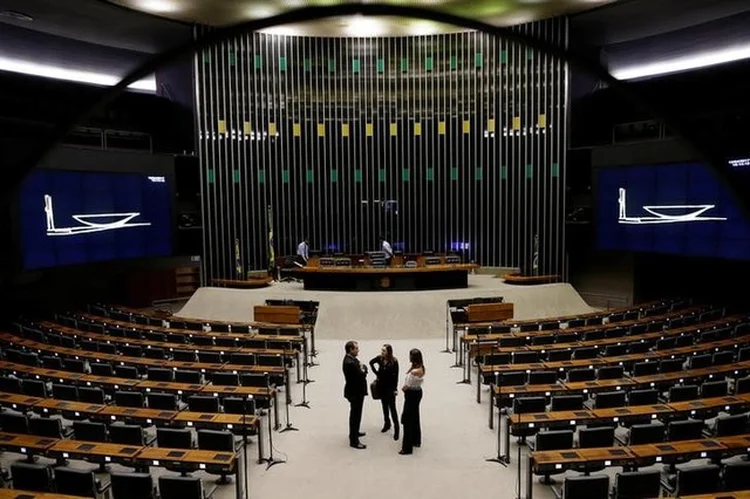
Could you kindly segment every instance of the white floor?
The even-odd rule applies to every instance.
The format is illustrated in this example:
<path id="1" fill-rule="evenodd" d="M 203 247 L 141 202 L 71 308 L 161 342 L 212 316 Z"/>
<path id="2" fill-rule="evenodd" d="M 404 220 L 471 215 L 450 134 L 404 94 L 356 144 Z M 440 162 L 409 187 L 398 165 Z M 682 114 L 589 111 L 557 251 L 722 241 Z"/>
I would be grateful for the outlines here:
<path id="1" fill-rule="evenodd" d="M 316 332 L 317 361 L 320 365 L 310 369 L 310 378 L 316 380 L 306 388 L 311 409 L 291 407 L 290 421 L 299 431 L 273 434 L 274 456 L 287 462 L 268 469 L 254 463 L 255 447 L 249 448 L 249 498 L 283 498 L 302 497 L 306 499 L 357 498 L 405 498 L 463 497 L 512 499 L 516 497 L 517 477 L 516 444 L 512 445 L 513 462 L 508 468 L 484 460 L 496 455 L 496 433 L 488 429 L 488 395 L 480 405 L 475 402 L 475 386 L 455 383 L 462 378 L 461 370 L 450 367 L 455 361 L 454 355 L 439 352 L 445 348 L 445 304 L 447 299 L 477 296 L 500 296 L 515 304 L 516 318 L 529 318 L 587 312 L 591 310 L 570 285 L 558 284 L 530 287 L 510 286 L 491 276 L 470 276 L 470 287 L 465 290 L 417 292 L 306 292 L 298 283 L 284 283 L 260 290 L 200 289 L 177 315 L 232 320 L 252 320 L 252 306 L 268 298 L 314 299 L 321 302 Z M 361 440 L 367 445 L 366 451 L 348 448 L 347 430 L 348 404 L 343 397 L 343 377 L 341 370 L 344 343 L 348 338 L 360 341 L 361 360 L 367 361 L 378 353 L 383 342 L 390 342 L 402 365 L 406 364 L 409 348 L 421 348 L 427 369 L 422 406 L 423 446 L 410 456 L 398 456 L 399 443 L 392 440 L 392 433 L 381 434 L 382 412 L 378 401 L 366 400 L 362 428 L 368 435 Z M 234 497 L 234 487 L 221 487 L 214 496 L 218 499 Z M 535 485 L 535 497 L 547 499 L 553 496 L 547 487 Z M 301 401 L 301 384 L 292 388 L 294 403 Z M 525 477 L 522 473 L 522 488 L 525 497 Z M 280 416 L 285 423 L 283 407 Z"/>

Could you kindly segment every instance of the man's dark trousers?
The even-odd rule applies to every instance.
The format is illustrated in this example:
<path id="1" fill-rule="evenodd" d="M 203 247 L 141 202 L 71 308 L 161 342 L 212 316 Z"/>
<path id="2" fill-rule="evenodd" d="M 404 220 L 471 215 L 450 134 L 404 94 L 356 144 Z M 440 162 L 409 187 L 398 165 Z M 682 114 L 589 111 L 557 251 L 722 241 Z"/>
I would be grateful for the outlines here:
<path id="1" fill-rule="evenodd" d="M 359 443 L 359 436 L 362 416 L 364 397 L 362 396 L 353 396 L 348 399 L 350 404 L 349 425 L 349 437 L 350 445 L 355 445 Z"/>

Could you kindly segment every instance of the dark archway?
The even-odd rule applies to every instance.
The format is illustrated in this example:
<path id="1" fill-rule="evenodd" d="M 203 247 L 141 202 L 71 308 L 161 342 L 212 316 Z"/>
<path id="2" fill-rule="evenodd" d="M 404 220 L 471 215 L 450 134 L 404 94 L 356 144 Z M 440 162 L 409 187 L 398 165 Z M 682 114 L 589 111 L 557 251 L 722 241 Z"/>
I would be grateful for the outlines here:
<path id="1" fill-rule="evenodd" d="M 693 153 L 709 163 L 743 207 L 749 204 L 741 194 L 740 183 L 729 167 L 725 164 L 723 156 L 685 127 L 679 119 L 638 93 L 631 84 L 615 79 L 601 64 L 574 51 L 547 43 L 534 37 L 516 32 L 509 28 L 497 27 L 479 21 L 417 7 L 377 4 L 345 4 L 332 6 L 302 8 L 264 19 L 255 20 L 214 31 L 208 36 L 189 42 L 157 55 L 132 72 L 116 85 L 103 91 L 99 100 L 63 123 L 59 123 L 42 144 L 24 156 L 22 161 L 14 167 L 7 169 L 4 180 L 0 186 L 0 199 L 14 191 L 28 174 L 77 123 L 84 120 L 116 97 L 132 83 L 152 73 L 157 69 L 178 59 L 195 53 L 209 46 L 245 33 L 275 26 L 333 17 L 357 15 L 406 17 L 438 22 L 483 32 L 528 46 L 564 60 L 576 68 L 597 77 L 635 104 L 641 106 L 655 117 L 660 118 Z"/>

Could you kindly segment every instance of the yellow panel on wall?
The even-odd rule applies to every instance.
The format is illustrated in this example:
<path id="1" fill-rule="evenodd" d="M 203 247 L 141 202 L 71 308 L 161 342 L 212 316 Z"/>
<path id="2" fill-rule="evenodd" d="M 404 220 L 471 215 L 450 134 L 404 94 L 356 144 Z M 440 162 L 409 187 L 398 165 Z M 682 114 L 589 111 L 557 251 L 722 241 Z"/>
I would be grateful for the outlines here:
<path id="1" fill-rule="evenodd" d="M 470 121 L 468 120 L 464 120 L 463 123 L 462 127 L 463 129 L 463 133 L 466 134 L 470 133 L 471 125 Z"/>
<path id="2" fill-rule="evenodd" d="M 371 137 L 373 136 L 374 132 L 374 127 L 372 123 L 366 123 L 365 129 L 366 133 L 366 136 Z"/>
<path id="3" fill-rule="evenodd" d="M 419 122 L 415 122 L 414 125 L 414 135 L 417 136 L 421 136 L 422 132 L 422 124 Z"/>
<path id="4" fill-rule="evenodd" d="M 277 133 L 277 127 L 276 123 L 272 122 L 270 122 L 268 128 L 268 132 L 269 136 L 275 136 Z"/>
<path id="5" fill-rule="evenodd" d="M 514 117 L 513 119 L 512 126 L 514 130 L 520 130 L 521 128 L 521 118 L 519 117 Z"/>
<path id="6" fill-rule="evenodd" d="M 324 123 L 318 123 L 317 126 L 317 131 L 318 137 L 324 137 L 326 132 L 326 128 Z"/>
<path id="7" fill-rule="evenodd" d="M 350 125 L 347 123 L 343 123 L 341 126 L 341 131 L 342 137 L 349 137 L 350 133 Z"/>
<path id="8" fill-rule="evenodd" d="M 226 133 L 227 129 L 226 126 L 226 122 L 223 120 L 218 120 L 218 126 L 217 124 L 218 129 L 218 133 L 222 133 L 220 134 Z"/>
<path id="9" fill-rule="evenodd" d="M 244 135 L 250 135 L 252 132 L 251 123 L 246 121 L 243 124 L 243 131 Z"/>
<path id="10" fill-rule="evenodd" d="M 538 126 L 541 128 L 545 128 L 547 125 L 547 119 L 546 114 L 540 114 L 538 118 Z"/>
<path id="11" fill-rule="evenodd" d="M 495 119 L 488 119 L 487 124 L 487 130 L 490 132 L 494 132 L 496 124 Z"/>
<path id="12" fill-rule="evenodd" d="M 439 121 L 438 124 L 438 134 L 441 135 L 445 135 L 446 133 L 446 122 L 444 121 Z"/>
<path id="13" fill-rule="evenodd" d="M 398 124 L 396 123 L 391 123 L 390 126 L 390 135 L 393 136 L 397 136 L 398 134 Z"/>

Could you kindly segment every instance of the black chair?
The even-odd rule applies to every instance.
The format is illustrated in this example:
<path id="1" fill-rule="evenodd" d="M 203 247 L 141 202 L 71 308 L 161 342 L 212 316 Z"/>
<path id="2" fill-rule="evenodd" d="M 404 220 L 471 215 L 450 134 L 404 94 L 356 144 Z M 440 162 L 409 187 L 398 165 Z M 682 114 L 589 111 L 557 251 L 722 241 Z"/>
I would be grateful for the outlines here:
<path id="1" fill-rule="evenodd" d="M 53 398 L 61 400 L 72 401 L 78 401 L 78 388 L 73 385 L 58 384 L 52 383 L 52 392 Z"/>
<path id="2" fill-rule="evenodd" d="M 38 380 L 24 379 L 22 382 L 21 390 L 24 395 L 35 397 L 46 398 L 47 396 L 47 390 L 45 381 Z"/>
<path id="3" fill-rule="evenodd" d="M 199 351 L 198 356 L 199 362 L 204 363 L 219 364 L 223 363 L 222 356 L 220 352 L 208 351 Z"/>
<path id="4" fill-rule="evenodd" d="M 750 377 L 745 377 L 736 380 L 735 385 L 735 394 L 741 394 L 750 393 Z"/>
<path id="5" fill-rule="evenodd" d="M 96 479 L 95 473 L 90 470 L 85 470 L 66 467 L 57 467 L 54 472 L 56 487 L 59 494 L 94 498 L 108 490 L 110 486 L 110 482 L 102 483 Z"/>
<path id="6" fill-rule="evenodd" d="M 63 427 L 62 420 L 57 418 L 37 417 L 33 417 L 29 419 L 29 433 L 33 435 L 52 438 L 61 439 L 70 434 L 70 432 L 65 432 Z"/>
<path id="7" fill-rule="evenodd" d="M 675 359 L 666 359 L 659 362 L 659 368 L 661 373 L 667 373 L 678 372 L 684 369 L 683 368 L 684 360 L 680 358 Z"/>
<path id="8" fill-rule="evenodd" d="M 556 384 L 558 376 L 556 371 L 530 371 L 528 378 L 528 384 L 532 385 L 547 384 Z"/>
<path id="9" fill-rule="evenodd" d="M 53 356 L 44 356 L 40 358 L 41 364 L 45 369 L 60 370 L 64 370 L 63 362 L 61 358 Z"/>
<path id="10" fill-rule="evenodd" d="M 200 430 L 197 432 L 198 446 L 198 450 L 224 451 L 229 452 L 233 452 L 236 450 L 235 446 L 234 435 L 228 431 Z M 221 484 L 230 483 L 225 472 L 219 472 L 220 478 L 217 483 Z"/>
<path id="11" fill-rule="evenodd" d="M 656 390 L 633 390 L 629 392 L 628 399 L 628 405 L 632 406 L 641 405 L 654 405 L 658 403 L 659 399 L 659 392 Z"/>
<path id="12" fill-rule="evenodd" d="M 255 365 L 256 362 L 255 355 L 250 353 L 232 353 L 230 356 L 230 364 L 236 364 L 250 366 Z"/>
<path id="13" fill-rule="evenodd" d="M 101 388 L 95 387 L 78 387 L 78 397 L 79 401 L 92 404 L 105 404 L 105 396 L 104 392 Z"/>
<path id="14" fill-rule="evenodd" d="M 728 394 L 728 383 L 724 380 L 721 381 L 705 382 L 701 385 L 701 398 L 723 397 Z"/>
<path id="15" fill-rule="evenodd" d="M 115 374 L 117 377 L 131 379 L 138 379 L 138 371 L 136 367 L 132 366 L 115 366 Z"/>
<path id="16" fill-rule="evenodd" d="M 750 490 L 750 462 L 744 461 L 735 461 L 726 463 L 723 468 L 723 481 L 724 483 L 723 490 L 730 491 Z"/>
<path id="17" fill-rule="evenodd" d="M 0 378 L 0 391 L 8 393 L 22 394 L 22 383 L 20 379 L 4 376 Z"/>
<path id="18" fill-rule="evenodd" d="M 720 351 L 722 352 L 717 352 L 713 354 L 713 362 L 712 362 L 714 366 L 730 364 L 734 362 L 734 351 Z"/>
<path id="19" fill-rule="evenodd" d="M 566 477 L 563 483 L 562 490 L 562 499 L 604 499 L 608 497 L 609 491 L 609 476 L 605 475 L 595 475 L 593 476 L 586 476 Z"/>
<path id="20" fill-rule="evenodd" d="M 115 423 L 109 426 L 109 438 L 111 442 L 124 445 L 145 446 L 147 443 L 144 430 L 141 426 Z"/>
<path id="21" fill-rule="evenodd" d="M 546 411 L 546 401 L 545 397 L 524 397 L 513 399 L 513 414 L 524 414 L 544 412 Z M 524 441 L 526 437 L 536 434 L 538 432 L 538 428 L 534 427 L 524 427 L 522 428 L 511 428 L 511 435 L 519 437 L 519 440 Z"/>
<path id="22" fill-rule="evenodd" d="M 660 484 L 661 471 L 653 471 L 623 472 L 616 474 L 613 495 L 613 499 L 651 499 L 660 497 L 661 482 Z"/>
<path id="23" fill-rule="evenodd" d="M 598 369 L 597 374 L 597 379 L 601 380 L 620 379 L 624 377 L 624 370 L 622 366 L 606 366 Z"/>
<path id="24" fill-rule="evenodd" d="M 700 369 L 712 366 L 712 354 L 704 354 L 702 355 L 695 355 L 689 358 L 689 363 L 690 369 Z"/>
<path id="25" fill-rule="evenodd" d="M 596 376 L 596 371 L 592 368 L 585 368 L 583 369 L 573 369 L 569 370 L 567 374 L 567 378 L 568 382 L 578 382 L 593 381 Z"/>
<path id="26" fill-rule="evenodd" d="M 250 416 L 255 414 L 256 408 L 255 400 L 251 399 L 235 397 L 225 397 L 222 401 L 224 412 L 230 414 L 245 414 Z"/>
<path id="27" fill-rule="evenodd" d="M 52 492 L 54 485 L 51 467 L 44 465 L 21 462 L 13 462 L 10 468 L 14 489 L 25 490 L 39 492 Z"/>
<path id="28" fill-rule="evenodd" d="M 261 387 L 266 387 L 269 382 L 267 378 L 264 374 L 254 373 L 241 373 L 240 376 L 240 383 L 242 386 Z"/>
<path id="29" fill-rule="evenodd" d="M 626 393 L 623 391 L 614 391 L 610 392 L 600 392 L 595 395 L 594 404 L 594 409 L 599 409 L 623 407 L 626 405 Z"/>
<path id="30" fill-rule="evenodd" d="M 158 393 L 152 392 L 147 395 L 147 403 L 149 408 L 170 411 L 176 411 L 178 408 L 178 404 L 177 395 L 172 393 Z"/>
<path id="31" fill-rule="evenodd" d="M 174 378 L 173 370 L 164 368 L 147 368 L 147 379 L 150 381 L 168 382 L 172 382 Z"/>
<path id="32" fill-rule="evenodd" d="M 174 370 L 174 378 L 175 382 L 181 383 L 196 384 L 201 384 L 201 374 L 199 371 L 181 370 Z"/>
<path id="33" fill-rule="evenodd" d="M 113 473 L 110 475 L 112 499 L 156 499 L 156 492 L 152 477 L 150 473 Z"/>
<path id="34" fill-rule="evenodd" d="M 178 477 L 163 475 L 158 478 L 159 484 L 160 499 L 209 499 L 215 490 L 215 487 L 208 491 L 204 490 L 203 482 L 200 478 L 194 477 Z"/>
<path id="35" fill-rule="evenodd" d="M 669 402 L 679 402 L 693 400 L 699 398 L 699 393 L 697 385 L 682 385 L 680 386 L 674 386 L 669 389 L 669 396 L 668 398 Z"/>
<path id="36" fill-rule="evenodd" d="M 614 446 L 615 427 L 606 427 L 588 428 L 579 429 L 579 448 L 597 448 L 610 447 Z"/>
<path id="37" fill-rule="evenodd" d="M 85 421 L 75 421 L 73 424 L 73 429 L 76 440 L 80 440 L 96 442 L 107 442 L 107 428 L 104 423 Z"/>
<path id="38" fill-rule="evenodd" d="M 667 441 L 674 441 L 693 440 L 702 438 L 702 433 L 704 425 L 703 421 L 698 420 L 688 419 L 689 420 L 677 421 L 672 421 L 667 424 Z"/>
<path id="39" fill-rule="evenodd" d="M 531 337 L 531 345 L 546 345 L 553 344 L 556 339 L 554 335 L 537 335 Z"/>
<path id="40" fill-rule="evenodd" d="M 650 342 L 642 341 L 633 342 L 628 344 L 628 354 L 639 354 L 644 353 L 650 350 L 651 346 Z"/>
<path id="41" fill-rule="evenodd" d="M 157 428 L 157 446 L 159 447 L 181 449 L 189 449 L 193 447 L 191 430 L 186 429 L 164 428 Z"/>
<path id="42" fill-rule="evenodd" d="M 111 364 L 107 363 L 90 363 L 91 374 L 99 376 L 114 376 L 114 370 Z"/>
<path id="43" fill-rule="evenodd" d="M 665 435 L 665 427 L 663 423 L 657 421 L 649 424 L 641 424 L 633 425 L 630 427 L 627 445 L 641 445 L 659 443 L 664 441 Z"/>
<path id="44" fill-rule="evenodd" d="M 702 466 L 686 467 L 677 470 L 677 476 L 675 492 L 676 497 L 691 495 L 705 494 L 717 492 L 720 486 L 720 466 L 711 464 Z"/>
<path id="45" fill-rule="evenodd" d="M 280 355 L 257 355 L 256 358 L 257 365 L 261 366 L 278 367 L 284 367 L 284 356 Z"/>
<path id="46" fill-rule="evenodd" d="M 130 357 L 141 357 L 143 353 L 141 345 L 120 345 L 120 349 L 123 356 Z"/>
<path id="47" fill-rule="evenodd" d="M 197 358 L 195 351 L 191 350 L 175 350 L 172 352 L 174 361 L 189 362 L 196 362 Z"/>
<path id="48" fill-rule="evenodd" d="M 214 385 L 225 386 L 240 386 L 240 381 L 238 373 L 228 372 L 217 372 L 213 374 L 211 380 Z"/>
<path id="49" fill-rule="evenodd" d="M 29 424 L 27 415 L 11 411 L 7 411 L 0 413 L 0 428 L 4 432 L 22 434 L 29 434 Z"/>
<path id="50" fill-rule="evenodd" d="M 557 362 L 570 361 L 572 358 L 572 350 L 568 349 L 564 349 L 560 350 L 551 350 L 547 352 L 547 361 L 552 362 Z"/>
<path id="51" fill-rule="evenodd" d="M 539 432 L 536 436 L 534 447 L 534 451 L 557 450 L 572 449 L 574 433 L 572 430 L 562 430 L 560 431 L 553 431 Z M 545 469 L 543 473 L 543 483 L 550 484 L 550 475 L 564 473 L 563 469 L 556 470 Z"/>
<path id="52" fill-rule="evenodd" d="M 215 413 L 220 412 L 220 403 L 218 398 L 210 396 L 201 396 L 196 395 L 188 397 L 188 404 L 189 410 L 194 412 Z"/>
<path id="53" fill-rule="evenodd" d="M 568 395 L 564 396 L 553 396 L 551 399 L 551 411 L 574 411 L 583 409 L 583 404 L 584 400 L 582 395 Z"/>
<path id="54" fill-rule="evenodd" d="M 116 391 L 114 397 L 116 406 L 129 407 L 140 408 L 144 407 L 144 397 L 143 393 L 139 392 L 131 391 Z"/>
<path id="55" fill-rule="evenodd" d="M 144 355 L 146 358 L 159 360 L 168 358 L 167 357 L 165 349 L 161 348 L 148 346 L 144 351 Z"/>
<path id="56" fill-rule="evenodd" d="M 608 357 L 625 355 L 627 352 L 627 344 L 620 344 L 618 345 L 607 345 L 604 349 L 603 356 Z"/>
<path id="57" fill-rule="evenodd" d="M 748 419 L 747 414 L 739 414 L 731 416 L 719 417 L 715 421 L 712 433 L 717 437 L 731 436 L 744 434 L 746 432 Z"/>
<path id="58" fill-rule="evenodd" d="M 490 366 L 510 364 L 510 354 L 506 353 L 499 353 L 497 354 L 493 354 L 485 355 L 482 363 L 486 366 Z"/>
<path id="59" fill-rule="evenodd" d="M 586 347 L 584 348 L 578 348 L 573 351 L 573 360 L 584 360 L 596 358 L 598 354 L 598 349 L 594 347 Z"/>

